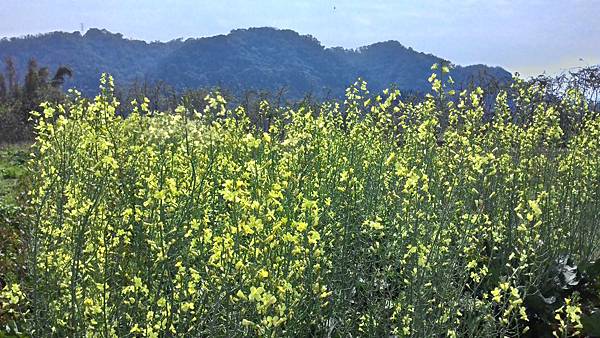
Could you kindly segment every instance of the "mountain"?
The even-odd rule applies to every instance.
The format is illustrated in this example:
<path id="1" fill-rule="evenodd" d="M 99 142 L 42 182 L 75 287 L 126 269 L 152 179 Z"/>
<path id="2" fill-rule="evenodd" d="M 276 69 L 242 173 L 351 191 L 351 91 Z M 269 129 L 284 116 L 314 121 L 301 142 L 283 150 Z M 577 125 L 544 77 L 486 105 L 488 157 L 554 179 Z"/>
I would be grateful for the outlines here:
<path id="1" fill-rule="evenodd" d="M 284 87 L 290 97 L 299 97 L 309 92 L 318 95 L 342 96 L 346 87 L 360 77 L 368 81 L 370 89 L 379 90 L 393 85 L 404 91 L 427 92 L 430 86 L 427 80 L 431 72 L 430 65 L 446 60 L 433 55 L 418 52 L 395 41 L 386 41 L 354 49 L 326 48 L 316 39 L 309 35 L 301 35 L 293 31 L 270 28 L 233 29 L 229 34 L 203 38 L 150 43 L 124 38 L 122 34 L 116 34 L 103 29 L 90 29 L 83 36 L 79 33 L 54 32 L 40 35 L 0 40 L 0 58 L 12 57 L 16 62 L 19 75 L 24 74 L 28 59 L 35 58 L 40 65 L 48 66 L 52 70 L 62 65 L 70 66 L 75 76 L 66 84 L 77 88 L 86 94 L 94 94 L 97 90 L 99 77 L 102 72 L 110 72 L 118 84 L 126 85 L 138 81 L 163 81 L 179 89 L 219 86 L 233 90 L 277 90 Z M 482 65 L 474 65 L 465 67 L 456 66 L 451 75 L 461 85 L 473 80 L 480 81 L 492 78 L 501 81 L 510 81 L 512 74 L 501 68 Z"/>

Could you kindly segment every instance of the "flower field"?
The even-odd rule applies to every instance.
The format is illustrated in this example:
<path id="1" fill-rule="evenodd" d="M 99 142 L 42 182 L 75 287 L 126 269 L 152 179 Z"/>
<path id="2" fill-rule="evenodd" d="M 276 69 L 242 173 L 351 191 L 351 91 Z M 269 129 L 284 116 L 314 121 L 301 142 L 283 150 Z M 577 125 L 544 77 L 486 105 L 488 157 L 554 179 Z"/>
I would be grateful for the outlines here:
<path id="1" fill-rule="evenodd" d="M 484 118 L 482 90 L 448 94 L 435 76 L 430 79 L 435 94 L 419 103 L 402 103 L 398 90 L 372 94 L 360 80 L 348 89 L 344 103 L 324 103 L 318 107 L 281 108 L 262 102 L 259 115 L 250 117 L 241 107 L 230 107 L 218 93 L 207 97 L 205 111 L 190 111 L 183 106 L 171 113 L 150 112 L 147 101 L 136 103 L 128 118 L 120 117 L 110 78 L 102 78 L 101 94 L 91 101 L 74 94 L 66 105 L 45 104 L 37 119 L 37 138 L 28 167 L 31 182 L 28 198 L 27 277 L 10 281 L 0 293 L 0 323 L 7 334 L 35 336 L 197 337 L 206 336 L 368 336 L 471 337 L 538 336 L 548 333 L 559 337 L 592 335 L 598 327 L 600 280 L 600 117 L 588 113 L 566 130 L 561 123 L 561 110 L 586 112 L 586 100 L 574 92 L 558 107 L 535 101 L 536 87 L 517 88 L 513 94 L 502 93 L 495 99 L 493 119 Z"/>

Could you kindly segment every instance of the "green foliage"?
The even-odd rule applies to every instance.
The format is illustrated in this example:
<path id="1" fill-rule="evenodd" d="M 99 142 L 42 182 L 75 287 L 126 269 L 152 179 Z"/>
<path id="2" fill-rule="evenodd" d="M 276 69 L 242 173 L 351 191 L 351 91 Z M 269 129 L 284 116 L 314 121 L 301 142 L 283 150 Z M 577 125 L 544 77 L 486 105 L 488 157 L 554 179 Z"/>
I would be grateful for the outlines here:
<path id="1" fill-rule="evenodd" d="M 581 270 L 568 256 L 560 256 L 548 270 L 544 282 L 536 293 L 526 297 L 524 303 L 530 314 L 531 335 L 536 336 L 542 336 L 552 331 L 552 327 L 557 311 L 566 306 L 565 299 L 579 299 L 580 307 L 586 311 L 581 317 L 583 333 L 590 336 L 597 336 L 599 333 L 597 325 L 594 323 L 600 309 L 596 308 L 600 305 L 600 260 L 585 264 Z"/>
<path id="2" fill-rule="evenodd" d="M 27 157 L 26 146 L 11 146 L 9 147 L 0 147 L 0 289 L 3 289 L 9 281 L 14 282 L 22 281 L 24 273 L 25 256 L 23 241 L 22 242 L 24 228 L 21 223 L 22 217 L 22 210 L 18 201 L 20 197 L 18 192 L 22 191 L 21 184 L 21 180 L 26 176 L 25 163 Z M 5 324 L 10 322 L 10 317 L 0 309 L 0 323 Z"/>
<path id="3" fill-rule="evenodd" d="M 66 104 L 47 104 L 35 115 L 37 138 L 29 167 L 32 173 L 27 213 L 30 217 L 27 279 L 10 282 L 0 294 L 1 317 L 13 329 L 35 336 L 50 333 L 56 336 L 411 336 L 484 337 L 535 335 L 536 308 L 527 301 L 537 294 L 549 298 L 551 288 L 560 288 L 545 335 L 570 336 L 592 329 L 598 303 L 583 293 L 599 290 L 592 281 L 600 249 L 600 119 L 589 114 L 566 140 L 555 105 L 535 104 L 528 119 L 519 120 L 533 89 L 524 87 L 497 96 L 494 119 L 485 122 L 482 89 L 464 92 L 451 101 L 442 82 L 431 81 L 436 94 L 419 103 L 402 103 L 396 89 L 373 96 L 361 80 L 347 89 L 344 103 L 327 102 L 317 107 L 281 108 L 262 101 L 257 117 L 270 116 L 270 123 L 254 124 L 243 108 L 230 108 L 220 94 L 207 95 L 205 109 L 191 112 L 181 105 L 172 115 L 150 110 L 148 100 L 135 102 L 127 119 L 116 115 L 120 104 L 114 96 L 112 78 L 103 77 L 100 95 L 90 102 L 75 93 Z M 573 92 L 561 104 L 579 109 Z M 557 276 L 560 282 L 547 288 L 548 281 Z"/>
<path id="4" fill-rule="evenodd" d="M 0 147 L 0 198 L 4 203 L 15 204 L 16 185 L 18 184 L 18 180 L 25 176 L 26 172 L 25 165 L 28 155 L 26 151 L 26 147 L 23 145 L 14 145 L 10 146 L 4 146 Z"/>
<path id="5" fill-rule="evenodd" d="M 16 67 L 12 58 L 5 59 L 6 69 L 6 83 L 4 76 L 0 75 L 0 144 L 9 143 L 17 143 L 33 139 L 32 126 L 29 122 L 29 113 L 39 108 L 40 103 L 48 101 L 57 103 L 63 99 L 63 95 L 59 87 L 64 81 L 64 77 L 70 75 L 70 69 L 63 67 L 59 68 L 55 76 L 51 80 L 49 77 L 49 70 L 45 67 L 40 68 L 35 60 L 31 59 L 28 64 L 27 71 L 25 76 L 23 85 L 20 85 L 16 74 Z"/>

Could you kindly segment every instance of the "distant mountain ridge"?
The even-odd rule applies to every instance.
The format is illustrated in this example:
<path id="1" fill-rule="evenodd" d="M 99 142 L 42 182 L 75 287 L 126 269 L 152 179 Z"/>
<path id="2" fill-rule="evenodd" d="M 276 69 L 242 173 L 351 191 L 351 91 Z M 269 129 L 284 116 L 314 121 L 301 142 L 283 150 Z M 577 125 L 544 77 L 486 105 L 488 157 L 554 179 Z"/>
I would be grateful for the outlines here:
<path id="1" fill-rule="evenodd" d="M 42 65 L 55 69 L 61 65 L 67 65 L 73 70 L 74 76 L 66 85 L 75 87 L 89 95 L 97 91 L 99 77 L 102 72 L 110 72 L 119 84 L 130 84 L 136 81 L 163 81 L 179 89 L 219 86 L 233 90 L 277 90 L 284 87 L 290 97 L 300 97 L 309 92 L 318 95 L 342 96 L 346 87 L 360 77 L 368 81 L 370 89 L 377 90 L 393 86 L 405 91 L 427 92 L 431 86 L 427 81 L 431 65 L 445 60 L 436 56 L 415 51 L 402 45 L 396 41 L 381 42 L 351 50 L 338 47 L 326 48 L 315 38 L 309 35 L 301 35 L 294 31 L 263 27 L 233 30 L 229 34 L 200 38 L 180 39 L 167 42 L 148 42 L 123 38 L 122 34 L 112 33 L 104 29 L 91 28 L 83 36 L 79 33 L 53 32 L 40 35 L 0 40 L 0 58 L 12 57 L 16 61 L 19 74 L 24 74 L 27 61 L 33 57 Z M 493 78 L 499 81 L 510 81 L 512 75 L 502 68 L 483 65 L 456 66 L 451 75 L 459 84 L 483 78 Z"/>

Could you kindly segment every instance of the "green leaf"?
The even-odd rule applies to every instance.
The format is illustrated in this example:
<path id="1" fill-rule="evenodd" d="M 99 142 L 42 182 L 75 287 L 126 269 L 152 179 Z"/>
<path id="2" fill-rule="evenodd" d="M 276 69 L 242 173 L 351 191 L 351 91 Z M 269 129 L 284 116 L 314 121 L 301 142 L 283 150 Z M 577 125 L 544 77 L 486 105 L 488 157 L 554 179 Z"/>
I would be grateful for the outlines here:
<path id="1" fill-rule="evenodd" d="M 590 315 L 585 315 L 585 314 L 581 316 L 581 321 L 583 325 L 583 331 L 588 335 L 594 337 L 600 336 L 600 309 Z"/>

